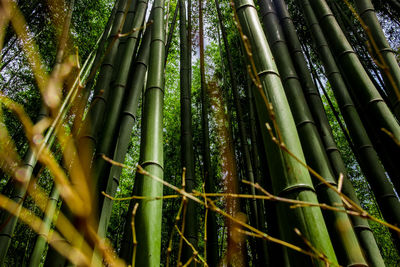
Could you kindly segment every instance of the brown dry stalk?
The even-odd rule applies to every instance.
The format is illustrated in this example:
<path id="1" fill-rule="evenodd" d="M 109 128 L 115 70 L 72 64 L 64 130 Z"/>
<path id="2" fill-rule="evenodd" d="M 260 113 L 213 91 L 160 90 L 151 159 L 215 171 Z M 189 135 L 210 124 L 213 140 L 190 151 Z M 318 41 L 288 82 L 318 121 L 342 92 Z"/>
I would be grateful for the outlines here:
<path id="1" fill-rule="evenodd" d="M 172 251 L 172 243 L 175 230 L 175 228 L 177 225 L 180 219 L 180 215 L 182 211 L 183 207 L 183 200 L 182 200 L 177 214 L 175 218 L 175 222 L 170 235 L 169 244 L 167 250 L 167 254 L 166 267 L 169 267 L 170 259 L 170 255 Z"/>
<path id="2" fill-rule="evenodd" d="M 197 250 L 195 248 L 185 237 L 176 225 L 175 226 L 176 230 L 180 236 L 192 250 L 193 251 L 193 255 L 199 259 L 201 261 L 202 261 L 205 266 L 209 266 L 208 265 L 204 260 L 199 254 Z"/>
<path id="3" fill-rule="evenodd" d="M 136 203 L 134 207 L 132 212 L 131 223 L 133 245 L 132 262 L 132 267 L 135 267 L 136 252 L 137 248 L 137 241 L 136 237 L 135 222 L 135 217 L 139 204 L 140 203 Z"/>

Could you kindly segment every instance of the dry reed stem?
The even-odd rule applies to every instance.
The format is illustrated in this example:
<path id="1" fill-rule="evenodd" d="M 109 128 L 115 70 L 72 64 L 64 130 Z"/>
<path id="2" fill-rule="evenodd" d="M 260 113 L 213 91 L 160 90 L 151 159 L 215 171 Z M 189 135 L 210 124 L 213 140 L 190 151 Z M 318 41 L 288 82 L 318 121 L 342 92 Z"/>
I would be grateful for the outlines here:
<path id="1" fill-rule="evenodd" d="M 208 265 L 204 260 L 203 257 L 200 256 L 198 252 L 195 248 L 191 242 L 189 242 L 183 234 L 175 224 L 175 227 L 177 231 L 180 236 L 185 242 L 192 250 L 193 251 L 193 255 L 199 259 L 205 266 L 209 266 Z"/>
<path id="2" fill-rule="evenodd" d="M 175 228 L 177 225 L 180 219 L 180 215 L 182 211 L 183 207 L 183 200 L 182 200 L 177 214 L 175 218 L 174 226 L 171 231 L 168 248 L 167 247 L 167 252 L 166 267 L 169 267 L 170 257 L 170 255 L 172 251 L 172 244 Z"/>
<path id="3" fill-rule="evenodd" d="M 183 197 L 180 195 L 169 195 L 153 197 L 138 196 L 134 196 L 118 198 L 112 196 L 102 191 L 102 193 L 103 195 L 111 200 L 116 201 L 125 201 L 135 199 L 140 200 L 144 200 L 148 201 L 164 199 L 173 199 Z"/>
<path id="4" fill-rule="evenodd" d="M 48 167 L 53 174 L 57 185 L 61 188 L 60 193 L 73 213 L 81 217 L 85 216 L 82 203 L 91 203 L 88 200 L 89 193 L 87 185 L 82 177 L 82 173 L 81 168 L 70 169 L 72 180 L 78 181 L 77 186 L 71 186 L 64 172 L 60 167 L 50 151 L 43 142 L 39 145 L 37 140 L 41 140 L 43 136 L 40 134 L 50 125 L 48 118 L 34 125 L 30 121 L 19 106 L 9 101 L 2 101 L 9 108 L 16 113 L 24 127 L 32 149 L 36 152 L 38 160 Z M 28 43 L 29 45 L 23 46 L 38 84 L 46 103 L 56 111 L 55 108 L 59 101 L 54 101 L 54 91 L 61 90 L 61 84 L 64 79 L 75 65 L 70 63 L 58 65 L 59 68 L 54 69 L 50 80 L 46 79 L 38 79 L 38 76 L 48 78 L 41 72 L 40 57 L 34 44 L 31 40 L 27 38 L 28 34 L 25 27 L 26 23 L 16 6 L 12 5 L 13 19 L 13 26 L 18 36 L 22 40 L 24 44 Z M 65 107 L 69 108 L 70 104 L 74 99 L 81 84 L 79 75 L 76 79 L 72 88 L 64 101 L 63 106 L 56 113 L 57 115 L 50 130 L 57 130 L 56 126 L 61 124 L 60 116 L 64 113 Z M 61 130 L 61 134 L 57 135 L 61 143 L 65 141 L 62 145 L 66 146 L 69 153 L 64 153 L 67 166 L 71 163 L 75 154 L 75 148 L 69 140 L 65 138 L 65 132 Z M 66 219 L 62 225 L 61 229 L 70 228 L 75 229 L 72 227 L 65 227 Z M 85 250 L 89 256 L 90 251 Z M 54 105 L 48 101 L 52 100 Z M 93 241 L 97 242 L 95 236 Z M 59 223 L 62 216 L 59 216 Z M 74 242 L 75 238 L 69 241 Z M 3 96 L 1 100 L 6 100 Z M 78 176 L 78 180 L 73 178 Z M 81 235 L 75 231 L 76 235 Z M 50 138 L 51 133 L 47 134 Z M 109 253 L 104 255 L 108 257 Z M 11 14 L 11 10 L 7 11 Z M 70 231 L 66 236 L 70 233 L 74 231 Z M 36 194 L 31 194 L 37 196 L 37 191 Z M 12 7 L 6 6 L 10 9 Z M 40 207 L 41 205 L 37 202 Z"/>
<path id="5" fill-rule="evenodd" d="M 319 252 L 304 235 L 303 236 L 299 229 L 295 228 L 294 230 L 298 236 L 299 235 L 302 239 L 303 241 L 310 249 L 312 251 L 316 254 L 319 255 L 320 259 L 324 261 L 328 267 L 330 264 L 329 260 L 325 254 Z"/>
<path id="6" fill-rule="evenodd" d="M 190 266 L 188 265 L 195 259 L 195 255 L 193 254 L 189 259 L 182 267 Z"/>
<path id="7" fill-rule="evenodd" d="M 186 232 L 185 231 L 185 224 L 186 220 L 185 220 L 187 212 L 187 204 L 188 202 L 186 197 L 184 196 L 183 195 L 182 201 L 183 207 L 182 226 L 181 225 L 182 233 Z M 177 260 L 178 266 L 181 266 L 182 264 L 180 260 L 181 260 L 182 251 L 183 247 L 183 240 L 184 236 L 182 235 L 180 235 L 179 245 L 178 252 L 178 256 Z M 185 191 L 186 181 L 186 169 L 184 166 L 182 176 L 182 190 Z M 175 225 L 175 226 L 179 233 L 179 231 L 177 225 Z"/>
<path id="8" fill-rule="evenodd" d="M 135 217 L 139 204 L 140 203 L 136 203 L 134 207 L 132 212 L 131 223 L 133 245 L 132 262 L 132 267 L 135 267 L 135 263 L 136 255 L 137 245 L 138 243 L 136 238 L 135 223 Z"/>
<path id="9" fill-rule="evenodd" d="M 124 267 L 126 266 L 125 262 L 121 259 L 115 254 L 113 249 L 109 243 L 108 239 L 101 239 L 97 234 L 97 229 L 96 231 L 91 227 L 89 225 L 85 225 L 90 239 L 92 239 L 95 243 L 96 248 L 98 248 L 101 253 L 106 264 L 106 266 Z"/>
<path id="10" fill-rule="evenodd" d="M 385 128 L 381 128 L 381 132 L 382 131 L 386 134 L 394 141 L 396 145 L 400 146 L 400 141 L 392 134 L 394 133 L 392 133 L 386 129 Z"/>
<path id="11" fill-rule="evenodd" d="M 208 207 L 206 195 L 205 188 L 205 183 L 203 183 L 202 186 L 203 191 L 203 195 L 202 195 L 204 200 L 205 206 L 205 210 L 204 227 L 204 260 L 207 261 L 207 246 L 208 236 L 207 229 L 208 213 L 209 209 Z"/>
<path id="12" fill-rule="evenodd" d="M 118 34 L 118 38 L 126 37 L 138 31 L 146 29 L 146 28 L 152 24 L 153 24 L 153 21 L 151 21 L 138 28 L 134 28 L 131 30 L 125 33 L 120 33 Z"/>

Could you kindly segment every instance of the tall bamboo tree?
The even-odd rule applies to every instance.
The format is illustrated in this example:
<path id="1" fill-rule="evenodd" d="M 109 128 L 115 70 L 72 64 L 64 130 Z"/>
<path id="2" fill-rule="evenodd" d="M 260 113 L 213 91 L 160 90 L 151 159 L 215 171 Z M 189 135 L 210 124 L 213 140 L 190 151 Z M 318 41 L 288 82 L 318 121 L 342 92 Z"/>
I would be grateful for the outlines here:
<path id="1" fill-rule="evenodd" d="M 377 18 L 373 7 L 370 1 L 362 1 L 358 0 L 354 2 L 362 20 L 367 28 L 367 32 L 372 39 L 368 42 L 371 44 L 376 44 L 376 48 L 379 51 L 374 51 L 373 57 L 376 58 L 376 62 L 383 62 L 379 65 L 381 72 L 381 74 L 384 79 L 384 85 L 387 96 L 384 100 L 389 103 L 395 116 L 396 116 L 399 121 L 400 111 L 399 103 L 400 97 L 400 69 L 396 60 L 395 54 L 387 41 Z M 381 144 L 377 144 L 379 139 L 381 142 L 389 142 L 386 140 L 381 140 L 382 138 L 377 133 L 377 138 L 371 138 L 375 141 L 374 144 L 385 168 L 389 175 L 397 191 L 400 191 L 400 168 L 396 160 L 398 153 L 400 153 L 398 146 L 392 146 L 387 149 L 385 143 Z M 380 77 L 378 73 L 374 76 Z M 371 45 L 373 50 L 375 46 Z M 374 63 L 374 59 L 370 61 Z"/>
<path id="2" fill-rule="evenodd" d="M 149 58 L 151 37 L 151 25 L 146 31 L 143 38 L 133 70 L 132 82 L 122 114 L 122 116 L 118 138 L 118 140 L 114 154 L 114 160 L 118 162 L 123 162 L 128 149 L 131 132 L 132 127 L 136 120 L 139 97 L 141 95 L 142 89 L 145 84 L 144 76 L 145 78 L 147 70 Z M 132 242 L 131 238 L 132 236 L 131 227 L 129 223 L 126 223 L 124 229 L 124 234 L 121 247 L 120 256 L 128 262 L 132 256 Z M 114 195 L 119 184 L 119 179 L 123 169 L 119 166 L 115 165 L 111 167 L 106 194 Z M 105 198 L 103 208 L 110 209 L 112 201 Z M 130 205 L 130 209 L 128 209 L 128 217 L 127 222 L 131 219 L 131 216 L 133 205 Z M 104 223 L 102 227 L 106 230 L 106 223 Z"/>
<path id="3" fill-rule="evenodd" d="M 146 29 L 143 37 L 139 51 L 131 72 L 132 74 L 132 80 L 127 93 L 126 91 L 126 99 L 121 114 L 120 124 L 117 143 L 115 147 L 113 160 L 117 162 L 123 163 L 128 149 L 131 133 L 133 126 L 136 121 L 136 117 L 139 100 L 145 81 L 143 78 L 146 74 L 148 65 L 151 36 L 151 26 Z M 119 184 L 119 178 L 122 171 L 122 167 L 113 164 L 110 171 L 107 184 L 106 193 L 112 196 L 114 195 Z M 99 230 L 104 232 L 105 234 L 110 214 L 112 200 L 105 198 L 100 219 Z M 102 224 L 103 218 L 106 218 L 104 224 Z M 100 227 L 105 227 L 101 230 Z"/>
<path id="4" fill-rule="evenodd" d="M 45 215 L 41 228 L 41 230 L 38 234 L 33 250 L 31 254 L 29 265 L 31 267 L 35 267 L 40 265 L 42 258 L 44 252 L 46 247 L 46 238 L 49 234 L 52 220 L 56 213 L 57 209 L 57 205 L 59 198 L 60 193 L 56 185 L 54 184 L 46 206 Z"/>
<path id="5" fill-rule="evenodd" d="M 354 2 L 358 13 L 365 24 L 368 28 L 368 32 L 373 40 L 369 42 L 374 42 L 379 50 L 379 54 L 374 56 L 380 61 L 384 59 L 384 64 L 381 64 L 381 68 L 382 76 L 385 77 L 385 90 L 387 91 L 394 113 L 399 120 L 400 116 L 400 73 L 400 69 L 394 52 L 391 48 L 383 32 L 377 17 L 373 6 L 370 0 L 355 0 Z"/>
<path id="6" fill-rule="evenodd" d="M 305 17 L 310 28 L 318 49 L 319 54 L 326 70 L 327 75 L 332 87 L 353 141 L 358 153 L 357 153 L 361 167 L 375 195 L 383 215 L 390 223 L 398 224 L 399 220 L 399 202 L 390 183 L 387 179 L 384 168 L 379 162 L 379 158 L 375 151 L 367 134 L 348 91 L 345 83 L 338 68 L 335 63 L 334 57 L 329 48 L 326 40 L 320 28 L 316 17 L 312 9 L 308 0 L 298 2 L 304 10 Z"/>
<path id="7" fill-rule="evenodd" d="M 246 172 L 246 179 L 254 183 L 255 181 L 253 166 L 251 159 L 250 150 L 247 141 L 247 136 L 245 128 L 244 117 L 243 111 L 240 103 L 240 99 L 239 95 L 238 88 L 233 67 L 233 62 L 230 50 L 225 27 L 220 7 L 218 0 L 215 0 L 216 7 L 219 24 L 221 30 L 224 47 L 228 64 L 228 68 L 230 79 L 231 89 L 233 94 L 234 102 L 237 114 L 239 131 L 240 142 L 244 155 L 245 166 Z M 263 216 L 261 216 L 262 211 L 257 203 L 256 199 L 252 199 L 250 202 L 251 223 L 258 229 L 263 230 L 265 224 L 265 220 Z M 265 240 L 257 239 L 257 255 L 259 263 L 266 262 L 267 250 L 267 246 Z M 254 187 L 250 187 L 250 193 L 254 195 L 256 194 Z"/>
<path id="8" fill-rule="evenodd" d="M 157 177 L 163 179 L 163 142 L 162 144 L 163 130 L 162 122 L 163 114 L 164 75 L 165 40 L 164 13 L 164 0 L 154 0 L 153 9 L 154 22 L 152 26 L 150 52 L 148 81 L 144 98 L 144 112 L 142 124 L 140 163 L 144 170 Z M 137 231 L 137 238 L 138 242 L 136 258 L 136 266 L 160 266 L 161 234 L 162 204 L 162 199 L 149 201 L 145 200 L 139 202 L 139 206 L 135 220 L 135 225 L 140 225 L 140 231 Z M 161 183 L 151 178 L 144 175 L 138 175 L 135 182 L 135 194 L 148 197 L 160 197 L 163 193 Z"/>
<path id="9" fill-rule="evenodd" d="M 385 149 L 392 150 L 397 148 L 392 138 L 386 133 L 381 130 L 384 129 L 392 134 L 394 138 L 400 140 L 400 127 L 395 118 L 371 81 L 356 54 L 347 40 L 342 31 L 325 0 L 311 0 L 310 3 L 320 23 L 323 32 L 329 43 L 330 48 L 335 56 L 344 76 L 349 84 L 354 96 L 357 96 L 357 99 L 367 114 L 370 122 L 375 132 L 380 138 Z"/>
<path id="10" fill-rule="evenodd" d="M 90 168 L 92 161 L 95 148 L 99 138 L 99 134 L 104 118 L 104 114 L 110 93 L 110 82 L 112 78 L 116 57 L 118 52 L 118 48 L 120 40 L 119 35 L 121 33 L 131 1 L 125 0 L 120 0 L 118 3 L 118 7 L 113 22 L 113 24 L 109 38 L 108 47 L 100 68 L 97 81 L 94 90 L 94 96 L 87 116 L 81 130 L 78 145 L 78 150 L 81 161 L 85 167 L 86 176 L 90 178 Z"/>
<path id="11" fill-rule="evenodd" d="M 311 180 L 307 170 L 288 154 L 280 149 L 272 140 L 265 128 L 265 123 L 269 122 L 274 128 L 274 132 L 291 152 L 301 160 L 305 161 L 293 118 L 269 47 L 258 18 L 256 8 L 251 0 L 242 1 L 236 0 L 235 4 L 240 24 L 251 45 L 257 72 L 261 81 L 262 91 L 274 109 L 274 121 L 267 117 L 267 109 L 259 90 L 255 92 L 260 125 L 263 130 L 263 137 L 273 184 L 274 192 L 285 197 L 318 203 Z M 337 262 L 321 212 L 320 208 L 305 208 L 289 211 L 287 204 L 279 203 L 278 208 L 279 219 L 282 223 L 280 227 L 281 236 L 284 240 L 298 244 L 297 239 L 292 231 L 296 226 L 316 248 L 317 247 L 333 262 Z M 284 257 L 288 264 L 296 265 L 300 264 L 303 266 L 309 259 L 300 255 L 293 255 L 292 251 L 287 250 L 288 257 Z M 314 261 L 318 265 L 325 265 L 320 261 Z"/>
<path id="12" fill-rule="evenodd" d="M 181 0 L 179 1 L 180 27 L 180 87 L 181 119 L 181 151 L 182 167 L 186 169 L 185 174 L 185 190 L 191 192 L 196 186 L 194 167 L 194 160 L 193 137 L 192 123 L 191 100 L 191 59 L 190 55 L 191 51 L 191 46 L 189 46 L 188 33 L 188 28 L 186 24 L 186 3 Z M 195 247 L 197 247 L 198 234 L 197 211 L 196 203 L 192 200 L 188 200 L 186 208 L 186 215 L 183 219 L 185 223 L 184 234 L 188 241 Z M 182 257 L 183 263 L 187 262 L 192 256 L 193 252 L 191 247 L 184 243 L 182 253 Z M 199 19 L 202 20 L 201 10 L 200 12 Z M 200 32 L 202 25 L 200 21 Z"/>
<path id="13" fill-rule="evenodd" d="M 354 201 L 359 204 L 356 194 L 348 178 L 345 166 L 335 142 L 333 136 L 320 96 L 317 89 L 312 81 L 311 75 L 307 67 L 306 61 L 302 52 L 301 45 L 299 40 L 293 23 L 291 19 L 284 0 L 274 0 L 275 5 L 280 18 L 284 33 L 287 38 L 288 47 L 290 48 L 294 64 L 300 75 L 304 93 L 308 101 L 309 106 L 315 120 L 325 147 L 326 152 L 332 164 L 333 171 L 338 178 L 340 174 L 344 175 L 343 192 L 347 195 Z M 367 257 L 367 263 L 373 263 L 376 267 L 384 263 L 380 253 L 368 224 L 367 220 L 357 217 L 351 217 L 361 246 Z"/>
<path id="14" fill-rule="evenodd" d="M 337 186 L 329 161 L 314 121 L 303 93 L 299 77 L 298 77 L 287 46 L 283 31 L 280 26 L 278 17 L 276 13 L 275 8 L 271 0 L 260 0 L 260 5 L 263 18 L 264 28 L 279 70 L 283 84 L 294 118 L 307 162 L 310 166 L 331 184 Z M 348 265 L 358 264 L 366 266 L 366 264 L 350 221 L 347 215 L 342 212 L 324 212 L 325 218 L 338 259 L 341 264 Z M 332 206 L 342 202 L 340 196 L 331 189 L 328 188 L 318 180 L 314 180 L 314 184 L 320 201 Z M 316 88 L 309 84 L 305 91 Z"/>
<path id="15" fill-rule="evenodd" d="M 140 29 L 143 24 L 148 4 L 147 0 L 143 0 L 136 3 L 136 5 L 131 4 L 134 8 L 134 14 L 132 23 L 126 27 L 127 32 L 131 32 L 127 37 L 126 44 L 121 54 L 120 64 L 114 81 L 112 87 L 112 94 L 110 98 L 110 102 L 106 108 L 106 115 L 103 123 L 102 132 L 102 136 L 96 150 L 96 156 L 93 168 L 93 179 L 98 182 L 96 183 L 98 193 L 105 190 L 107 186 L 109 173 L 111 166 L 100 155 L 105 155 L 109 157 L 113 157 L 114 148 L 116 144 L 118 136 L 116 135 L 117 127 L 120 122 L 119 118 L 122 110 L 122 104 L 129 75 L 132 66 L 133 66 L 137 44 L 139 43 Z M 102 207 L 104 197 L 100 195 L 98 203 L 99 207 Z M 105 236 L 105 229 L 100 229 L 99 236 Z"/>
<path id="16" fill-rule="evenodd" d="M 98 42 L 98 46 L 96 50 L 96 55 L 93 62 L 89 77 L 84 88 L 78 97 L 74 109 L 75 116 L 72 127 L 72 131 L 76 137 L 78 134 L 81 126 L 85 108 L 88 103 L 88 100 L 90 96 L 91 90 L 95 82 L 95 75 L 98 71 L 98 67 L 104 54 L 111 32 L 113 24 L 114 19 L 119 5 L 120 0 L 116 0 L 104 30 Z"/>
<path id="17" fill-rule="evenodd" d="M 369 55 L 369 48 L 365 45 L 366 41 L 365 37 L 363 37 L 357 28 L 356 24 L 353 18 L 349 16 L 348 11 L 347 14 L 339 3 L 335 1 L 328 0 L 327 3 L 331 8 L 334 15 L 347 38 L 352 45 L 354 50 L 359 54 L 360 61 L 374 85 L 379 92 L 386 103 L 390 103 L 387 98 L 387 94 L 383 88 L 384 84 L 383 80 L 377 69 L 377 67 L 373 59 Z"/>
<path id="18" fill-rule="evenodd" d="M 207 85 L 205 79 L 204 49 L 204 43 L 203 39 L 199 42 L 200 50 L 200 68 L 201 90 L 201 116 L 202 138 L 202 153 L 203 173 L 203 177 L 205 185 L 205 192 L 215 192 L 215 175 L 214 171 L 211 167 L 210 147 L 209 124 L 208 116 L 209 112 L 209 103 Z M 209 216 L 207 222 L 207 237 L 209 238 L 207 241 L 207 257 L 210 261 L 210 264 L 215 264 L 212 266 L 216 266 L 219 256 L 218 246 L 217 231 L 217 226 L 215 214 L 209 212 Z M 201 28 L 199 33 L 201 33 L 203 28 Z M 188 27 L 189 29 L 192 27 Z"/>
<path id="19" fill-rule="evenodd" d="M 13 191 L 12 196 L 9 198 L 20 204 L 19 209 L 15 211 L 14 215 L 18 215 L 22 207 L 23 202 L 32 176 L 37 162 L 36 154 L 30 148 L 24 158 L 24 166 L 20 167 L 21 176 L 24 182 L 17 182 Z M 3 266 L 6 258 L 7 252 L 9 248 L 16 225 L 17 225 L 18 217 L 8 213 L 3 213 L 4 217 L 4 225 L 0 233 L 0 266 Z M 43 103 L 37 118 L 39 122 L 48 116 L 48 110 Z"/>
<path id="20" fill-rule="evenodd" d="M 165 59 L 167 62 L 169 50 L 171 46 L 171 43 L 175 29 L 175 27 L 179 10 L 179 1 L 178 1 L 175 8 L 174 14 L 170 27 L 167 38 L 166 47 L 165 49 L 166 53 L 166 57 Z"/>

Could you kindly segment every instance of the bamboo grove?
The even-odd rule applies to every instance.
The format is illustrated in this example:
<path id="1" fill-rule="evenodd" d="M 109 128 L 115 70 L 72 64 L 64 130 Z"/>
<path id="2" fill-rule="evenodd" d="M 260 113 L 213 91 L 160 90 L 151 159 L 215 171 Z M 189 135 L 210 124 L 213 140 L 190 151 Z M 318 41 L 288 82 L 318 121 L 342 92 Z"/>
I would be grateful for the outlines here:
<path id="1" fill-rule="evenodd" d="M 204 1 L 180 0 L 28 1 L 0 0 L 1 75 L 0 114 L 0 208 L 0 266 L 297 266 L 398 266 L 400 262 L 400 168 L 398 162 L 400 147 L 400 78 L 398 33 L 387 39 L 387 28 L 399 24 L 400 4 L 399 0 L 260 0 Z M 18 77 L 24 77 L 31 89 L 17 88 Z M 101 35 L 88 36 L 92 31 L 85 25 L 91 21 Z M 104 19 L 93 20 L 97 4 Z"/>

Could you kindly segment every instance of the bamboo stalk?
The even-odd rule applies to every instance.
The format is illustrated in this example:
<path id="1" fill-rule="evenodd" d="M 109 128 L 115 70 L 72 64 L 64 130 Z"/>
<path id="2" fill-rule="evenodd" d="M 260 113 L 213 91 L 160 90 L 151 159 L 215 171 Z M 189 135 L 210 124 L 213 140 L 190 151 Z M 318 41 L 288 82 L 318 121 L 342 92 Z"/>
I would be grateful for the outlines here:
<path id="1" fill-rule="evenodd" d="M 267 122 L 274 126 L 274 132 L 279 140 L 279 142 L 283 142 L 288 149 L 303 161 L 305 161 L 294 121 L 276 67 L 271 52 L 259 21 L 254 3 L 250 0 L 236 0 L 235 5 L 239 22 L 248 41 L 246 51 L 250 43 L 258 77 L 261 85 L 257 81 L 256 85 L 260 90 L 255 92 L 257 110 L 262 131 L 266 153 L 271 174 L 274 192 L 285 197 L 318 203 L 309 173 L 294 158 L 280 150 L 268 134 L 264 127 Z M 307 239 L 332 261 L 337 261 L 320 209 L 310 208 L 289 211 L 287 205 L 281 203 L 277 206 L 280 223 L 281 238 L 289 242 L 298 244 L 298 238 L 292 229 L 299 228 L 301 232 L 307 234 Z M 310 259 L 297 255 L 289 258 L 296 258 L 296 262 L 290 261 L 294 264 L 311 264 Z M 316 265 L 322 266 L 326 264 L 322 261 L 314 261 Z M 267 118 L 268 110 L 271 117 Z M 271 115 L 271 105 L 274 109 Z M 290 256 L 292 252 L 287 251 Z"/>
<path id="2" fill-rule="evenodd" d="M 185 1 L 179 0 L 180 28 L 180 82 L 181 124 L 181 155 L 182 167 L 185 168 L 185 186 L 187 191 L 190 192 L 196 187 L 194 161 L 193 137 L 191 103 L 191 56 L 190 56 L 192 49 L 190 46 L 188 28 L 186 24 L 186 5 Z M 197 249 L 198 235 L 198 228 L 197 209 L 196 205 L 193 201 L 188 200 L 186 208 L 186 216 L 183 217 L 185 227 L 182 231 L 184 235 L 193 246 Z M 187 244 L 183 244 L 182 258 L 182 262 L 186 262 L 192 257 L 193 251 Z M 199 6 L 200 34 L 200 49 L 201 51 L 202 33 L 202 8 Z M 194 266 L 194 261 L 193 263 L 189 266 Z M 200 61 L 201 59 L 201 52 L 200 53 Z"/>
<path id="3" fill-rule="evenodd" d="M 109 179 L 110 170 L 112 166 L 102 158 L 102 154 L 108 157 L 113 157 L 118 137 L 117 133 L 118 129 L 118 126 L 121 122 L 120 118 L 122 114 L 122 107 L 128 80 L 131 69 L 131 66 L 134 62 L 136 48 L 139 41 L 139 37 L 140 29 L 143 25 L 148 3 L 147 0 L 142 0 L 137 2 L 134 9 L 135 11 L 132 23 L 127 28 L 128 31 L 134 30 L 127 38 L 125 46 L 121 56 L 120 64 L 114 81 L 112 87 L 112 94 L 109 103 L 106 108 L 106 115 L 103 124 L 102 131 L 102 135 L 96 149 L 96 153 L 92 173 L 92 178 L 95 183 L 98 201 L 98 206 L 102 208 L 104 199 L 100 192 L 106 190 Z M 104 237 L 106 233 L 106 229 L 99 228 L 98 234 L 102 237 Z M 103 211 L 106 213 L 111 213 L 111 206 L 109 209 Z"/>
<path id="4" fill-rule="evenodd" d="M 367 35 L 372 40 L 369 40 L 374 48 L 378 49 L 376 57 L 383 77 L 385 78 L 385 89 L 387 92 L 395 115 L 399 120 L 400 116 L 400 69 L 394 52 L 391 48 L 383 32 L 375 12 L 375 10 L 370 0 L 356 0 L 354 1 L 357 12 L 361 19 Z"/>
<path id="5" fill-rule="evenodd" d="M 317 111 L 321 114 L 313 114 L 321 117 L 324 112 L 318 93 L 312 81 L 309 73 L 300 47 L 296 51 L 291 50 L 293 57 L 292 61 L 276 11 L 272 0 L 259 1 L 263 18 L 264 28 L 279 70 L 285 91 L 291 108 L 308 165 L 323 177 L 331 184 L 336 186 L 336 181 L 329 161 L 308 104 L 312 107 L 318 104 L 322 110 Z M 357 264 L 361 266 L 367 266 L 363 256 L 355 234 L 352 228 L 351 223 L 347 215 L 341 212 L 324 212 L 324 216 L 339 263 L 347 266 Z M 317 180 L 314 180 L 314 185 L 320 202 L 333 206 L 338 203 L 342 203 L 340 196 Z M 301 68 L 297 69 L 301 76 L 297 76 L 293 61 L 299 61 L 299 56 L 303 59 Z M 280 3 L 281 7 L 285 7 L 285 3 Z M 307 95 L 309 102 L 305 101 Z M 302 87 L 300 81 L 304 82 Z"/>
<path id="6" fill-rule="evenodd" d="M 146 171 L 161 178 L 163 177 L 163 147 L 162 142 L 163 134 L 162 119 L 163 115 L 164 75 L 165 45 L 164 8 L 164 0 L 155 0 L 153 6 L 153 10 L 154 22 L 152 28 L 151 37 L 148 81 L 145 93 L 144 113 L 142 122 L 142 126 L 140 164 Z M 137 266 L 160 266 L 161 234 L 162 208 L 162 200 L 156 200 L 154 201 L 141 201 L 135 219 L 135 225 L 140 225 L 141 230 L 137 232 L 137 239 L 138 243 L 137 247 L 136 262 Z M 152 179 L 147 179 L 142 175 L 138 175 L 135 184 L 135 194 L 149 197 L 162 196 L 163 192 L 163 185 Z"/>
<path id="7" fill-rule="evenodd" d="M 336 97 L 338 104 L 348 128 L 351 137 L 357 150 L 355 154 L 358 156 L 360 165 L 365 176 L 370 184 L 385 219 L 394 224 L 398 224 L 400 216 L 399 211 L 399 202 L 394 193 L 392 185 L 388 181 L 383 168 L 367 134 L 348 91 L 345 83 L 334 60 L 334 56 L 329 49 L 328 44 L 308 0 L 303 1 L 299 1 L 299 5 L 303 8 L 307 22 L 310 28 L 320 56 L 325 68 L 329 80 Z M 377 267 L 381 262 L 371 237 L 366 234 L 371 241 L 365 241 L 363 247 L 371 246 L 369 254 L 376 260 Z"/>

